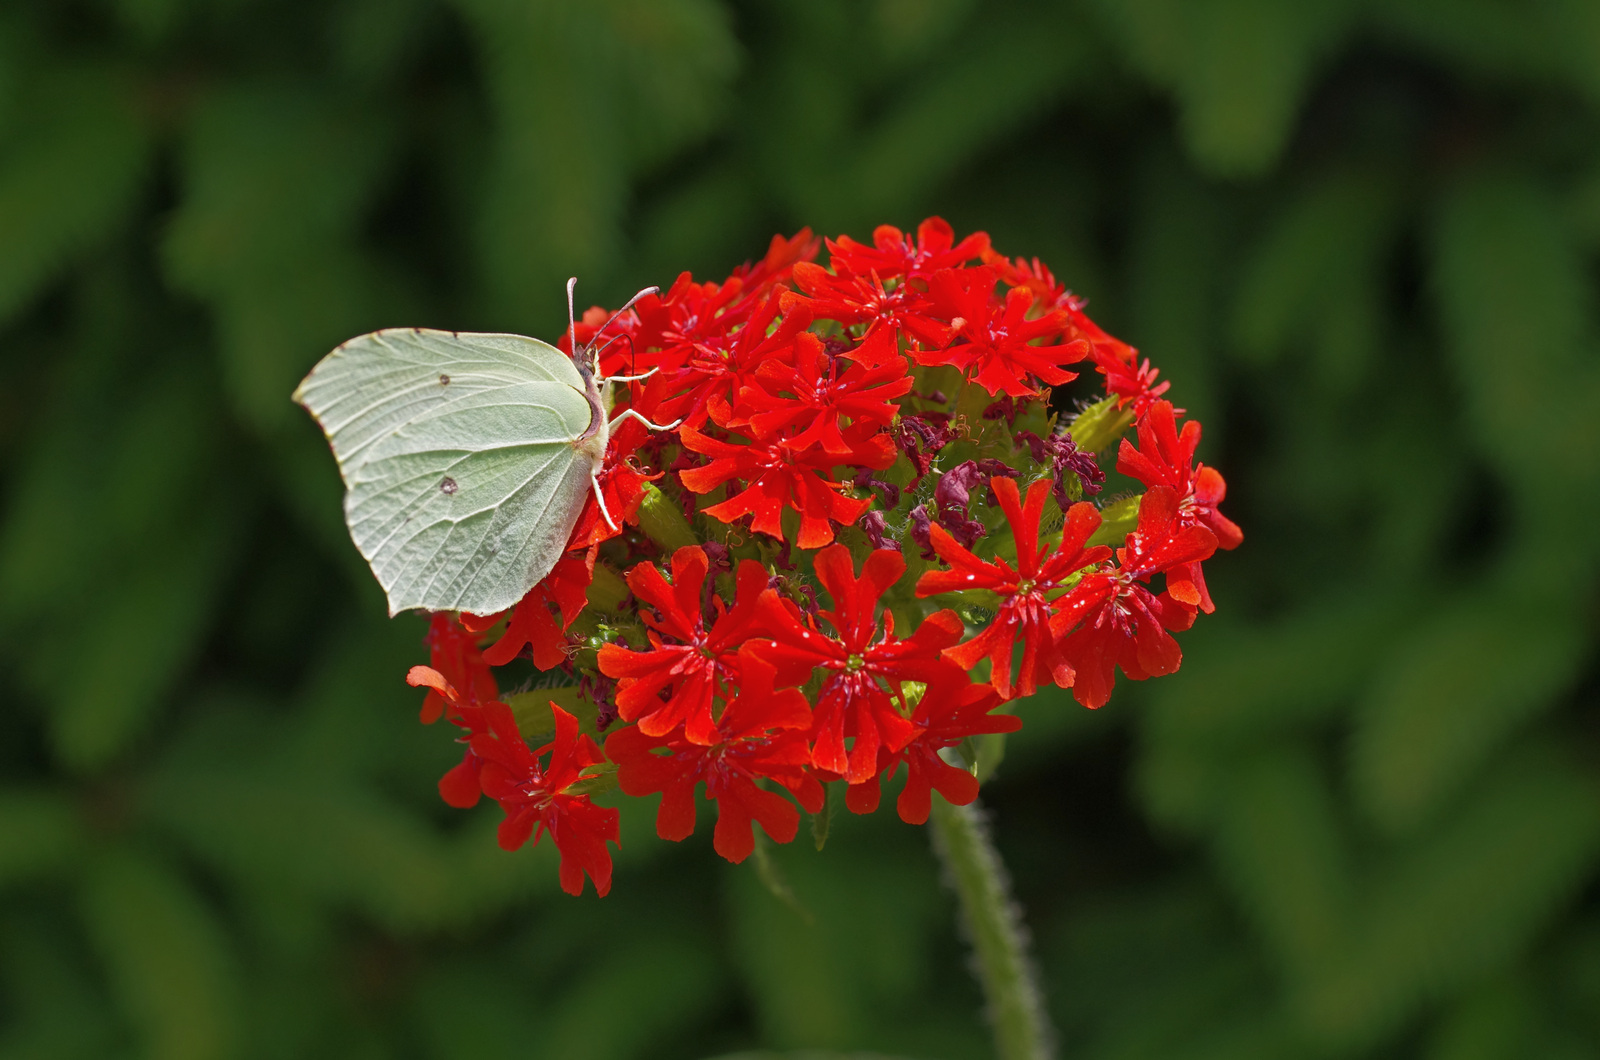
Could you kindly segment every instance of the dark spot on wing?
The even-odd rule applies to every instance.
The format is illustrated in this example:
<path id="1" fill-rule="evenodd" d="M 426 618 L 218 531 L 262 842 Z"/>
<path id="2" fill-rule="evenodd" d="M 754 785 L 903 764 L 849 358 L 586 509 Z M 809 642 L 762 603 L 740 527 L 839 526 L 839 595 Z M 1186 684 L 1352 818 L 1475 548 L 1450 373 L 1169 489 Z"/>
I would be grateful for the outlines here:
<path id="1" fill-rule="evenodd" d="M 446 374 L 441 373 L 439 377 L 439 382 L 442 387 L 450 384 L 450 377 Z"/>
<path id="2" fill-rule="evenodd" d="M 441 492 L 447 495 L 452 495 L 457 492 L 459 486 L 453 478 L 446 476 L 441 481 L 439 485 Z"/>

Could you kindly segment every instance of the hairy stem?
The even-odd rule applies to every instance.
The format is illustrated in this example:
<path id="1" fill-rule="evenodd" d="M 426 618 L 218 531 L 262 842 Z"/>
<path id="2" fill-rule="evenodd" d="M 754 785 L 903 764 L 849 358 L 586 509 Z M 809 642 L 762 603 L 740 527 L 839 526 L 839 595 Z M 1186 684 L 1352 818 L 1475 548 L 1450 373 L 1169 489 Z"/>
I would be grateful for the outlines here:
<path id="1" fill-rule="evenodd" d="M 956 807 L 935 796 L 930 817 L 934 847 L 959 898 L 963 924 L 973 949 L 975 972 L 984 993 L 999 1060 L 1047 1060 L 1055 1055 L 1054 1039 L 1027 947 L 1027 934 L 1017 906 L 1009 894 L 1009 880 L 991 840 L 985 817 L 977 805 Z"/>

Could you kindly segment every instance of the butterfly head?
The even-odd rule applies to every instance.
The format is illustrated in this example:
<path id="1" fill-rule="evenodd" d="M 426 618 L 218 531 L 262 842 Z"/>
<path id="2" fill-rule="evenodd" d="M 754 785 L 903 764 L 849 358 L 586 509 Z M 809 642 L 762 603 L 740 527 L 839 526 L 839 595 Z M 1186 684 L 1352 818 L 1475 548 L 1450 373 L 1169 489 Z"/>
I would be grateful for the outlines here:
<path id="1" fill-rule="evenodd" d="M 616 310 L 594 334 L 588 343 L 580 345 L 576 338 L 575 309 L 575 289 L 577 277 L 570 277 L 566 286 L 569 314 L 569 336 L 574 364 L 587 382 L 593 380 L 597 384 L 605 382 L 600 369 L 600 356 L 609 343 L 625 336 L 617 335 L 602 343 L 601 337 L 622 315 L 630 310 L 639 300 L 648 295 L 659 294 L 659 286 L 650 286 L 640 290 L 627 301 L 620 309 Z"/>

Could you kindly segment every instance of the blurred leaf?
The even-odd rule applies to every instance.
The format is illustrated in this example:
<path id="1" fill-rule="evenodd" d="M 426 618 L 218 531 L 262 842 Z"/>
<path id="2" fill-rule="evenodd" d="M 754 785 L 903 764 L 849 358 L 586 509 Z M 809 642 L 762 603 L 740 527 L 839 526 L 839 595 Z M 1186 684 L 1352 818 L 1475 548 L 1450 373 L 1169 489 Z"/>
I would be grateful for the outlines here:
<path id="1" fill-rule="evenodd" d="M 855 222 L 871 226 L 903 202 L 917 202 L 983 147 L 1027 126 L 1081 78 L 1090 59 L 1082 26 L 1059 10 L 998 14 L 980 21 L 966 40 L 957 61 L 918 70 L 922 76 L 908 86 L 880 124 L 863 131 L 861 148 L 851 154 L 854 173 L 845 182 L 852 197 L 848 207 Z M 838 185 L 819 181 L 816 192 L 835 195 Z M 996 81 L 994 71 L 1004 67 L 1006 78 Z"/>
<path id="2" fill-rule="evenodd" d="M 1458 384 L 1467 396 L 1470 418 L 1482 453 L 1512 481 L 1532 474 L 1532 481 L 1543 482 L 1572 468 L 1575 454 L 1568 451 L 1574 419 L 1592 414 L 1592 401 L 1574 405 L 1574 399 L 1592 398 L 1593 386 L 1573 386 L 1592 380 L 1594 365 L 1581 348 L 1592 318 L 1593 294 L 1586 267 L 1563 227 L 1551 195 L 1525 176 L 1485 173 L 1463 179 L 1440 204 L 1433 240 L 1432 280 Z"/>
<path id="3" fill-rule="evenodd" d="M 33 678 L 37 687 L 54 687 L 56 701 L 52 721 L 54 749 L 71 769 L 91 770 L 104 765 L 147 728 L 160 702 L 204 635 L 221 563 L 226 559 L 226 526 L 215 516 L 192 525 L 190 534 L 173 534 L 160 554 L 147 555 L 146 565 L 104 597 L 82 621 L 72 642 L 63 642 L 39 659 L 45 664 Z M 75 660 L 66 654 L 68 647 L 77 649 Z"/>
<path id="4" fill-rule="evenodd" d="M 77 808 L 60 793 L 38 790 L 13 789 L 0 792 L 0 888 L 31 881 L 34 876 L 57 873 L 74 865 L 84 846 L 86 838 Z"/>
<path id="5" fill-rule="evenodd" d="M 11 1060 L 93 1060 L 114 1054 L 123 1037 L 79 946 L 63 944 L 66 927 L 53 911 L 33 902 L 11 900 L 0 923 L 0 980 L 8 1005 L 7 1021 L 0 1035 L 0 1058 Z"/>
<path id="6" fill-rule="evenodd" d="M 1291 977 L 1299 978 L 1328 951 L 1341 943 L 1354 896 L 1354 879 L 1332 792 L 1312 757 L 1295 747 L 1268 747 L 1251 757 L 1230 764 L 1230 780 L 1217 825 L 1216 850 L 1221 869 L 1236 890 L 1244 914 L 1257 925 Z"/>
<path id="7" fill-rule="evenodd" d="M 836 821 L 827 849 L 821 856 L 806 848 L 787 847 L 771 850 L 771 859 L 780 867 L 794 901 L 776 899 L 755 873 L 744 867 L 728 869 L 735 951 L 765 1039 L 778 1047 L 845 1048 L 877 1045 L 880 1039 L 899 1040 L 901 1049 L 911 1048 L 909 1039 L 889 1034 L 887 1007 L 915 990 L 922 974 L 917 925 L 939 910 L 932 876 L 918 873 L 932 862 L 930 853 L 922 864 L 862 855 L 874 847 L 843 821 Z"/>
<path id="8" fill-rule="evenodd" d="M 1140 169 L 1138 192 L 1142 200 L 1126 259 L 1127 334 L 1137 335 L 1141 355 L 1148 356 L 1183 399 L 1176 404 L 1207 424 L 1209 436 L 1201 459 L 1221 441 L 1215 384 L 1220 292 L 1229 279 L 1231 220 L 1218 194 L 1176 163 L 1169 148 L 1164 144 L 1150 148 Z"/>
<path id="9" fill-rule="evenodd" d="M 1539 1048 L 1541 1015 L 1524 982 L 1495 982 L 1466 994 L 1455 1008 L 1447 1014 L 1436 1031 L 1427 1053 L 1428 1060 L 1499 1060 L 1552 1054 Z"/>
<path id="10" fill-rule="evenodd" d="M 584 975 L 559 997 L 538 1031 L 549 1057 L 591 1057 L 607 1060 L 649 1055 L 659 1042 L 696 1024 L 716 1009 L 727 986 L 723 971 L 704 949 L 688 940 L 653 931 L 619 949 L 594 957 Z M 628 998 L 628 1019 L 615 1018 L 618 998 Z"/>
<path id="11" fill-rule="evenodd" d="M 1529 5 L 1508 4 L 1497 0 L 1407 0 L 1403 3 L 1373 5 L 1369 13 L 1385 36 L 1461 71 L 1544 87 L 1571 87 L 1594 99 L 1600 98 L 1600 79 L 1593 59 L 1600 46 L 1600 12 L 1584 0 L 1555 0 Z"/>
<path id="12" fill-rule="evenodd" d="M 287 395 L 318 357 L 357 332 L 394 322 L 378 315 L 389 283 L 382 270 L 350 245 L 392 150 L 392 127 L 377 116 L 301 88 L 263 84 L 215 91 L 199 105 L 188 127 L 181 158 L 184 199 L 171 221 L 164 248 L 168 275 L 177 288 L 211 302 L 217 312 L 225 379 L 235 407 L 255 426 L 275 429 L 295 414 Z"/>
<path id="13" fill-rule="evenodd" d="M 150 166 L 152 143 L 129 82 L 112 68 L 76 67 L 30 72 L 24 123 L 13 141 L 0 150 L 0 231 L 6 234 L 0 250 L 0 323 L 12 317 L 76 257 L 108 239 L 126 225 L 125 214 L 134 204 Z"/>
<path id="14" fill-rule="evenodd" d="M 1488 591 L 1436 611 L 1423 626 L 1402 636 L 1358 710 L 1350 760 L 1356 794 L 1371 817 L 1389 832 L 1405 832 L 1428 820 L 1534 713 L 1551 709 L 1592 652 L 1584 627 L 1566 603 Z"/>
<path id="15" fill-rule="evenodd" d="M 1314 347 L 1320 376 L 1347 391 L 1364 375 L 1376 353 L 1384 323 L 1385 255 L 1392 251 L 1400 204 L 1391 182 L 1376 174 L 1332 174 L 1300 194 L 1265 234 L 1236 292 L 1234 329 L 1239 351 L 1259 363 L 1277 357 L 1298 344 Z"/>
<path id="16" fill-rule="evenodd" d="M 1276 162 L 1283 150 L 1315 66 L 1342 36 L 1353 5 L 1342 0 L 1319 0 L 1290 4 L 1267 0 L 1138 0 L 1098 5 L 1135 63 L 1154 81 L 1172 89 L 1180 104 L 1181 124 L 1190 149 L 1204 168 L 1224 176 L 1256 176 Z"/>
<path id="17" fill-rule="evenodd" d="M 51 738 L 62 761 L 74 770 L 92 770 L 105 764 L 148 726 L 162 696 L 204 636 L 237 508 L 227 503 L 232 491 L 217 487 L 202 469 L 211 432 L 195 380 L 172 373 L 108 395 L 115 383 L 81 360 L 76 366 L 95 381 L 89 387 L 67 386 L 48 426 L 49 435 L 26 470 L 1 530 L 0 584 L 5 590 L 0 618 L 31 646 L 20 668 L 22 681 L 51 705 Z M 207 490 L 209 504 L 195 504 Z"/>
<path id="18" fill-rule="evenodd" d="M 1325 1040 L 1357 1047 L 1376 1040 L 1424 1001 L 1449 993 L 1504 965 L 1539 932 L 1585 882 L 1600 855 L 1600 792 L 1593 778 L 1570 765 L 1548 748 L 1536 747 L 1498 769 L 1461 811 L 1425 840 L 1411 845 L 1375 882 L 1343 944 L 1294 1000 L 1308 1030 Z"/>
<path id="19" fill-rule="evenodd" d="M 83 882 L 82 911 L 90 940 L 104 963 L 113 997 L 137 1028 L 148 1055 L 170 1060 L 202 1060 L 232 1056 L 236 1048 L 238 987 L 226 937 L 200 897 L 166 867 L 148 855 L 129 849 L 108 849 Z"/>
<path id="20" fill-rule="evenodd" d="M 556 308 L 565 276 L 593 277 L 610 267 L 623 248 L 622 217 L 631 171 L 654 164 L 704 134 L 717 108 L 721 90 L 733 73 L 737 52 L 722 6 L 707 0 L 614 0 L 582 6 L 508 0 L 459 0 L 483 57 L 497 133 L 486 171 L 474 175 L 477 250 L 482 297 L 497 319 L 534 331 L 543 318 L 526 307 Z"/>
<path id="21" fill-rule="evenodd" d="M 1323 719 L 1361 688 L 1367 660 L 1413 616 L 1413 605 L 1398 593 L 1382 596 L 1377 586 L 1357 587 L 1267 625 L 1201 627 L 1187 637 L 1183 669 L 1154 688 L 1144 724 L 1145 744 L 1137 769 L 1138 786 L 1150 814 L 1165 824 L 1191 831 L 1208 824 L 1237 777 L 1238 757 L 1258 742 Z"/>

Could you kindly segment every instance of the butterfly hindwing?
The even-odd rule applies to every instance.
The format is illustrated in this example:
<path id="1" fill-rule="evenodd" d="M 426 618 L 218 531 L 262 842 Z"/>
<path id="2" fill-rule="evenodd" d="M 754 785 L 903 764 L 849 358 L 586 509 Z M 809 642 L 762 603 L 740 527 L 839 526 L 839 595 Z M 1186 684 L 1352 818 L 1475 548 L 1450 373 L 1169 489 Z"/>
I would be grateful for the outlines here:
<path id="1" fill-rule="evenodd" d="M 410 608 L 493 613 L 515 604 L 558 561 L 588 492 L 594 459 L 573 444 L 590 426 L 592 411 L 579 374 L 565 354 L 543 343 L 519 336 L 393 329 L 353 339 L 320 363 L 295 394 L 327 432 L 347 487 L 345 508 L 350 534 L 388 595 L 391 614 Z"/>

